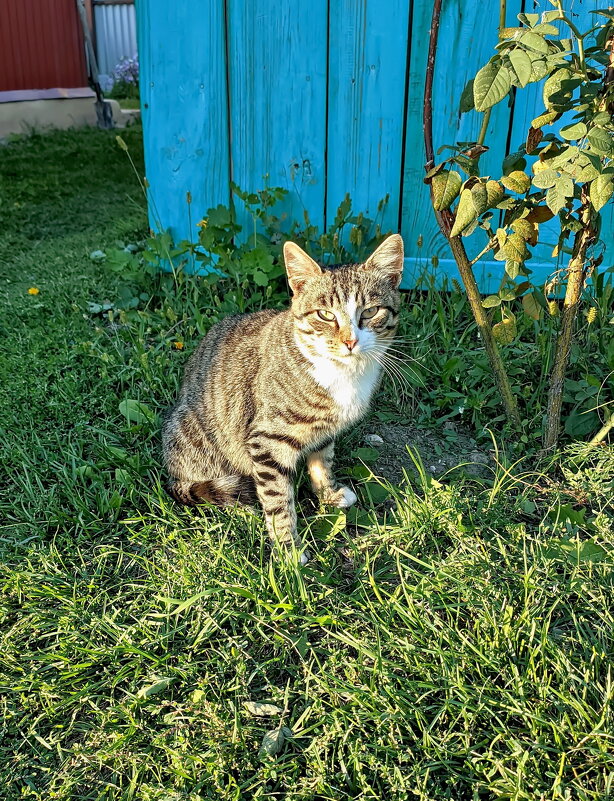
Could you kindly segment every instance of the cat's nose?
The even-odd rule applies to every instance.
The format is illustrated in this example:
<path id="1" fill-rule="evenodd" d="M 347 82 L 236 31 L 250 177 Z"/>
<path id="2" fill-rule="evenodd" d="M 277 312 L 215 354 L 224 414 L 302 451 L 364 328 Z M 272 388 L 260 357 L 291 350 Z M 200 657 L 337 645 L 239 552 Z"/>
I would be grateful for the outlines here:
<path id="1" fill-rule="evenodd" d="M 351 339 L 344 340 L 344 344 L 345 344 L 349 351 L 352 351 L 356 345 L 358 341 L 357 338 L 349 338 Z"/>

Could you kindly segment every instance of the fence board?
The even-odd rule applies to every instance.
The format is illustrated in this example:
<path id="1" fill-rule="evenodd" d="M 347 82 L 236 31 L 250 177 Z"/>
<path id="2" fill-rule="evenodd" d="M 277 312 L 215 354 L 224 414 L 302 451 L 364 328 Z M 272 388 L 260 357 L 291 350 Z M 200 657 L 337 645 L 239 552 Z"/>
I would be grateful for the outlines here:
<path id="1" fill-rule="evenodd" d="M 212 205 L 229 202 L 229 164 L 224 17 L 223 3 L 218 0 L 200 0 L 197 14 L 193 0 L 175 0 L 171 3 L 137 0 L 137 31 L 141 68 L 140 87 L 145 140 L 146 173 L 150 186 L 149 218 L 152 229 L 170 228 L 176 240 L 198 236 L 195 224 Z M 192 194 L 191 221 L 186 197 L 188 191 Z"/>
<path id="2" fill-rule="evenodd" d="M 327 164 L 327 225 L 331 222 L 338 206 L 348 191 L 352 198 L 354 210 L 363 212 L 372 219 L 376 216 L 378 202 L 388 194 L 390 198 L 383 216 L 377 217 L 383 229 L 398 230 L 400 206 L 400 182 L 403 139 L 403 120 L 407 59 L 409 3 L 405 0 L 332 0 L 330 7 Z"/>
<path id="3" fill-rule="evenodd" d="M 291 190 L 283 209 L 290 219 L 303 220 L 304 210 L 308 210 L 313 223 L 322 227 L 324 222 L 325 185 L 327 0 L 295 3 L 291 0 L 228 0 L 228 56 L 232 178 L 241 188 L 250 191 L 261 189 L 266 184 Z M 252 221 L 244 218 L 243 223 L 251 228 Z"/>
<path id="4" fill-rule="evenodd" d="M 422 0 L 414 4 L 412 27 L 405 165 L 403 178 L 402 217 L 401 229 L 406 241 L 406 265 L 405 286 L 413 285 L 422 271 L 429 269 L 430 259 L 435 255 L 439 261 L 435 277 L 441 281 L 445 276 L 458 278 L 458 274 L 447 244 L 438 227 L 430 205 L 428 188 L 423 182 L 425 160 L 422 121 L 424 85 L 432 3 Z M 477 139 L 484 115 L 474 111 L 460 115 L 458 109 L 459 100 L 465 84 L 491 56 L 497 40 L 497 17 L 493 10 L 486 16 L 484 4 L 457 0 L 448 0 L 443 4 L 433 91 L 433 134 L 435 151 L 444 144 Z M 483 156 L 480 163 L 485 171 L 499 175 L 510 123 L 510 107 L 504 102 L 493 109 L 486 138 L 491 150 Z M 500 262 L 491 262 L 480 266 L 481 281 L 489 289 L 497 284 L 501 269 Z M 480 230 L 467 242 L 470 255 L 475 257 L 485 244 L 485 236 Z M 520 11 L 520 0 L 513 0 L 508 3 L 506 22 L 511 25 Z M 451 151 L 445 151 L 440 158 L 445 158 Z M 423 247 L 418 246 L 419 236 Z"/>

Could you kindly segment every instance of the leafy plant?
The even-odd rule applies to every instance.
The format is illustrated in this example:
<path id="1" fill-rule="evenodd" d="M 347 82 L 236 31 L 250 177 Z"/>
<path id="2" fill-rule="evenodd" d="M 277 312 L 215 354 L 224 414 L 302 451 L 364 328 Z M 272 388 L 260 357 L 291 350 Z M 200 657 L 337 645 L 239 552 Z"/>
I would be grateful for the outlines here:
<path id="1" fill-rule="evenodd" d="M 565 378 L 576 317 L 588 276 L 596 277 L 604 253 L 598 246 L 602 210 L 614 193 L 614 122 L 614 11 L 608 8 L 594 12 L 595 24 L 582 34 L 557 0 L 550 0 L 555 10 L 537 14 L 520 14 L 518 27 L 507 28 L 500 24 L 498 51 L 463 90 L 460 107 L 463 113 L 475 109 L 486 115 L 478 141 L 453 145 L 451 156 L 435 165 L 432 138 L 432 86 L 441 1 L 434 6 L 425 97 L 425 138 L 428 182 L 437 219 L 455 257 L 471 307 L 486 347 L 508 416 L 517 427 L 521 423 L 516 400 L 498 346 L 513 343 L 518 326 L 510 304 L 520 297 L 525 314 L 538 321 L 546 310 L 557 315 L 558 305 L 548 305 L 546 294 L 531 282 L 530 249 L 538 243 L 541 224 L 556 217 L 559 223 L 558 241 L 553 255 L 570 256 L 567 266 L 557 272 L 556 283 L 566 282 L 555 355 L 550 376 L 544 438 L 544 448 L 553 448 L 558 442 Z M 489 111 L 512 92 L 535 82 L 543 82 L 544 112 L 534 119 L 524 142 L 503 160 L 502 175 L 496 180 L 480 173 L 479 160 L 487 148 L 484 143 Z M 490 251 L 505 267 L 500 291 L 482 300 L 479 296 L 472 265 Z M 460 236 L 470 236 L 479 226 L 487 233 L 487 244 L 475 260 L 470 261 Z M 494 324 L 485 309 L 497 309 L 501 319 Z M 550 129 L 566 114 L 565 125 Z M 546 286 L 546 293 L 552 296 L 555 286 Z M 571 38 L 562 37 L 569 30 Z"/>

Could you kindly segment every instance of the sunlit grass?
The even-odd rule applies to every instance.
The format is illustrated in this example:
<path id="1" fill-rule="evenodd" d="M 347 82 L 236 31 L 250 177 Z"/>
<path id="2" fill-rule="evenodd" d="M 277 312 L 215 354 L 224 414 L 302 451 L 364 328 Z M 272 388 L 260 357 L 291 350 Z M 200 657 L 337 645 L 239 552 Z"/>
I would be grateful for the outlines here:
<path id="1" fill-rule="evenodd" d="M 497 437 L 498 456 L 480 480 L 455 470 L 436 481 L 416 456 L 408 459 L 408 479 L 392 487 L 367 474 L 352 478 L 361 499 L 358 513 L 322 515 L 308 500 L 300 502 L 300 523 L 313 558 L 304 569 L 272 559 L 257 510 L 180 509 L 162 491 L 156 418 L 130 424 L 118 409 L 121 399 L 136 398 L 157 414 L 173 397 L 185 355 L 172 343 L 182 341 L 188 353 L 208 322 L 192 284 L 167 299 L 168 313 L 152 308 L 117 327 L 88 311 L 87 302 L 115 301 L 119 280 L 88 254 L 136 238 L 146 218 L 128 198 L 139 190 L 112 138 L 101 132 L 81 132 L 25 140 L 0 153 L 3 180 L 15 181 L 12 196 L 29 200 L 9 211 L 1 237 L 3 381 L 5 400 L 0 411 L 0 773 L 3 798 L 172 801 L 183 799 L 453 799 L 608 799 L 614 795 L 612 696 L 614 457 L 611 447 L 575 445 L 546 464 L 537 464 Z M 400 400 L 387 384 L 378 411 L 434 423 L 436 405 L 453 386 L 466 393 L 467 371 L 479 365 L 461 297 L 414 296 L 405 313 L 404 329 L 427 368 L 456 353 L 466 367 L 457 382 L 423 370 L 429 387 L 407 386 Z M 347 467 L 360 437 L 357 432 L 341 442 L 340 462 Z M 258 715 L 245 702 L 274 704 L 272 715 Z M 82 191 L 89 197 L 87 213 L 80 214 Z"/>

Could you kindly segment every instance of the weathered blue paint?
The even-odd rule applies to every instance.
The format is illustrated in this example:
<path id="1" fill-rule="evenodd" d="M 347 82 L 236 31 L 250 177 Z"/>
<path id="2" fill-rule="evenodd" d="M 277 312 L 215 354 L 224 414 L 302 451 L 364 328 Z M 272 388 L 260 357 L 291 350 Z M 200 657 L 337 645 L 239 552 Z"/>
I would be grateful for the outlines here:
<path id="1" fill-rule="evenodd" d="M 406 83 L 409 3 L 405 0 L 333 0 L 330 4 L 327 165 L 327 224 L 331 224 L 339 205 L 347 193 L 351 195 L 353 209 L 380 223 L 384 230 L 397 230 L 399 222 L 403 136 L 403 115 Z M 389 194 L 389 199 L 383 214 L 377 215 L 378 202 Z"/>
<path id="2" fill-rule="evenodd" d="M 455 264 L 434 219 L 425 185 L 422 122 L 423 93 L 432 0 L 174 0 L 136 0 L 147 177 L 150 185 L 150 219 L 153 228 L 170 228 L 175 239 L 196 238 L 195 224 L 211 206 L 229 202 L 229 180 L 248 190 L 282 185 L 291 191 L 283 209 L 289 221 L 303 222 L 305 211 L 318 227 L 329 224 L 346 192 L 351 193 L 354 209 L 375 216 L 379 199 L 391 195 L 381 227 L 403 232 L 407 250 L 405 288 L 423 284 L 428 273 L 439 286 L 457 274 Z M 471 0 L 444 1 L 434 88 L 434 147 L 476 139 L 484 116 L 474 111 L 460 116 L 457 105 L 465 83 L 491 57 L 496 40 L 495 6 Z M 512 150 L 525 140 L 530 121 L 543 110 L 540 88 L 533 86 L 519 92 L 515 110 L 503 102 L 492 110 L 486 141 L 491 149 L 480 160 L 484 171 L 498 178 L 508 143 Z M 543 240 L 534 250 L 534 281 L 545 280 L 557 266 L 551 255 L 554 238 L 544 226 Z M 477 281 L 484 292 L 496 291 L 503 275 L 502 263 L 490 260 L 476 264 Z M 603 232 L 608 239 L 607 266 L 614 252 L 614 207 L 605 208 Z M 575 0 L 573 11 L 581 25 L 601 0 Z M 466 241 L 471 258 L 483 248 L 486 236 L 478 232 Z M 507 25 L 513 25 L 523 0 L 507 0 Z M 552 8 L 545 0 L 536 0 L 534 11 Z M 185 193 L 192 193 L 190 226 Z M 253 220 L 244 218 L 245 232 L 252 231 Z"/>
<path id="3" fill-rule="evenodd" d="M 306 209 L 314 224 L 320 227 L 324 224 L 326 130 L 327 0 L 312 0 L 298 3 L 293 0 L 228 0 L 228 57 L 231 157 L 233 181 L 243 190 L 256 191 L 266 185 L 283 187 L 291 191 L 282 208 L 288 219 L 303 221 Z M 251 227 L 252 219 L 242 219 L 245 226 Z"/>
<path id="4" fill-rule="evenodd" d="M 154 231 L 170 228 L 176 241 L 183 239 L 196 240 L 196 224 L 209 207 L 222 203 L 228 205 L 230 170 L 228 133 L 224 4 L 218 0 L 180 0 L 136 0 L 137 30 L 141 71 L 140 79 L 141 105 L 145 143 L 145 166 L 148 185 L 150 226 Z M 187 202 L 187 192 L 193 197 L 190 209 Z"/>

